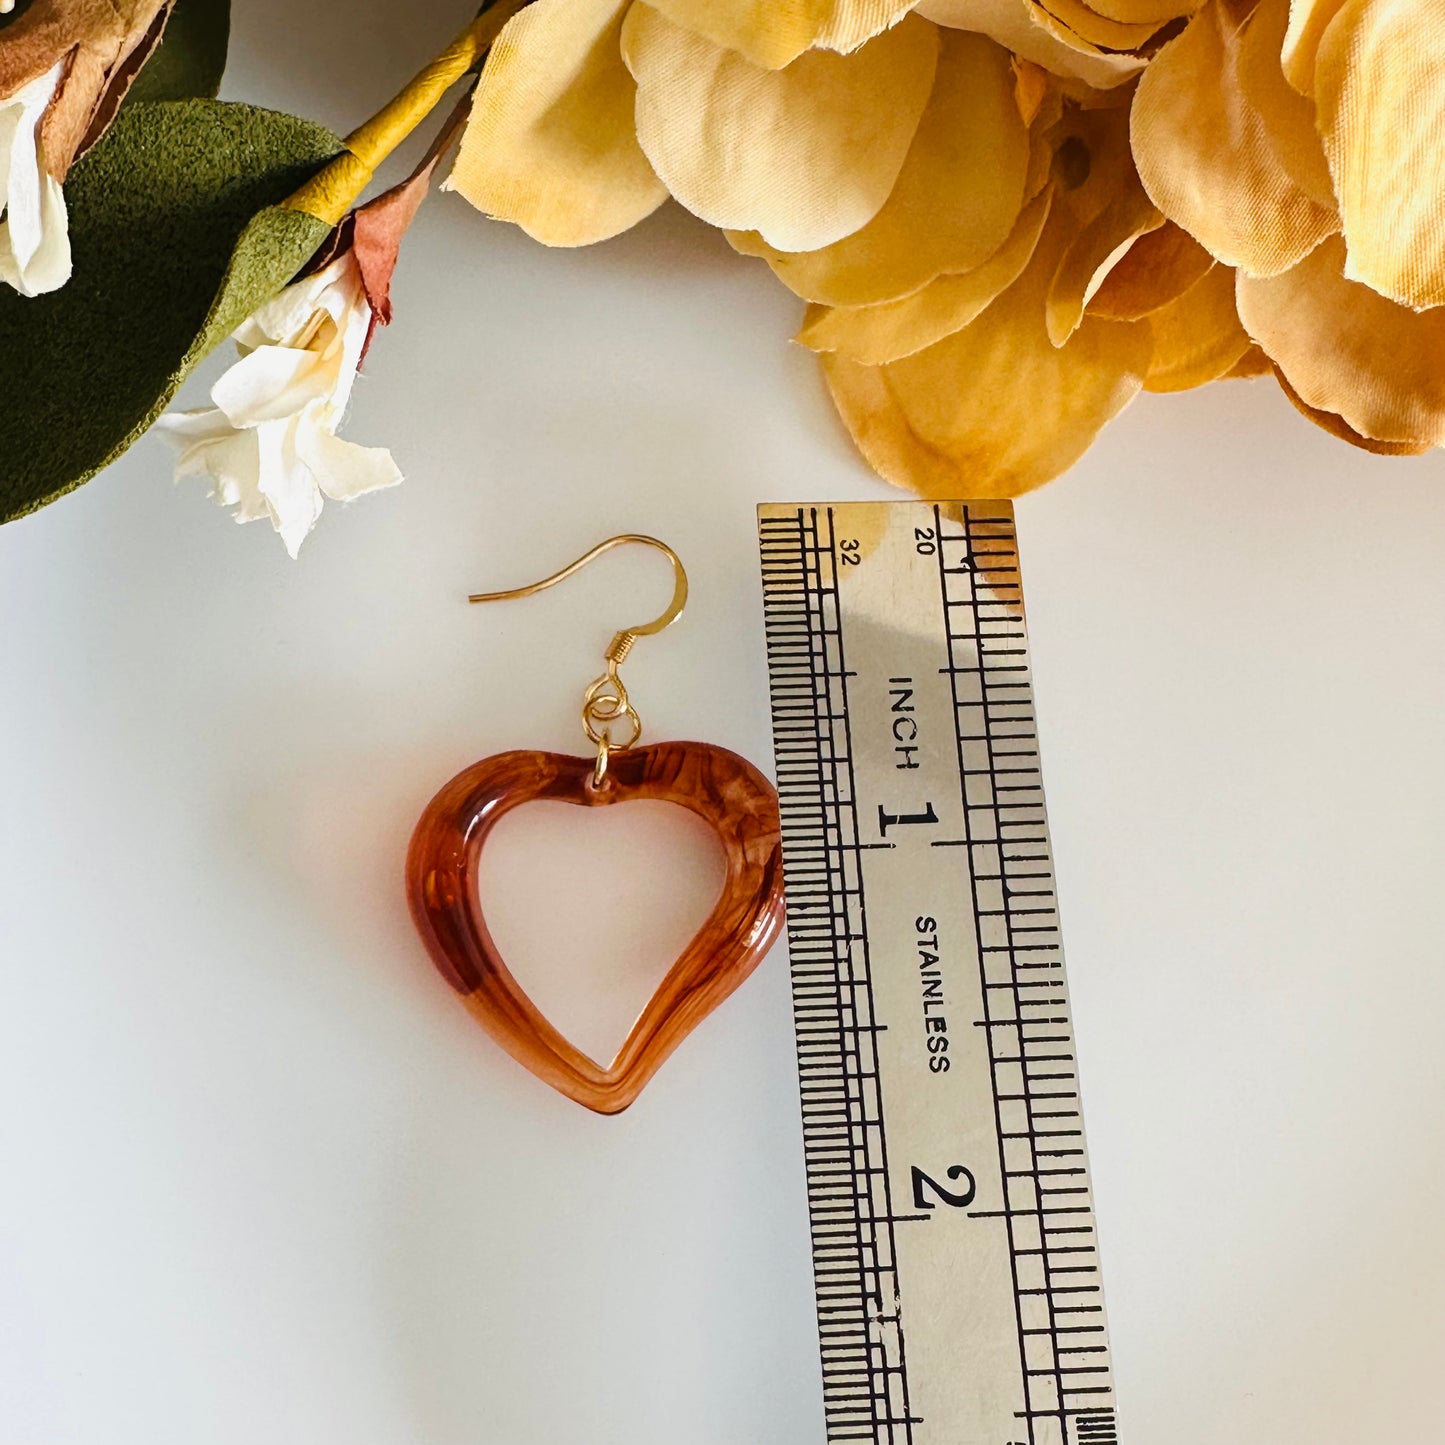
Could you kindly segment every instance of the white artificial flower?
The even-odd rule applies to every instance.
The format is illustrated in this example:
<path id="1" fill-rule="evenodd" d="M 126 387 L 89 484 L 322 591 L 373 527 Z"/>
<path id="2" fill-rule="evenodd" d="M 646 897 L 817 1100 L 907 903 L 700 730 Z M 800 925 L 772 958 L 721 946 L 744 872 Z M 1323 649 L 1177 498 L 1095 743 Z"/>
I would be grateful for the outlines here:
<path id="1" fill-rule="evenodd" d="M 0 281 L 29 297 L 58 289 L 71 277 L 71 255 L 65 199 L 60 184 L 43 168 L 37 128 L 55 93 L 64 66 L 64 61 L 0 102 L 0 213 Z"/>
<path id="2" fill-rule="evenodd" d="M 156 425 L 181 448 L 175 476 L 209 475 L 215 484 L 212 494 L 221 505 L 234 506 L 237 522 L 269 518 L 293 559 L 321 513 L 324 497 L 341 502 L 402 480 L 388 450 L 360 446 L 337 437 L 373 317 L 353 252 L 348 251 L 317 272 L 288 286 L 245 321 L 233 335 L 242 356 L 211 387 L 212 408 L 165 415 Z"/>

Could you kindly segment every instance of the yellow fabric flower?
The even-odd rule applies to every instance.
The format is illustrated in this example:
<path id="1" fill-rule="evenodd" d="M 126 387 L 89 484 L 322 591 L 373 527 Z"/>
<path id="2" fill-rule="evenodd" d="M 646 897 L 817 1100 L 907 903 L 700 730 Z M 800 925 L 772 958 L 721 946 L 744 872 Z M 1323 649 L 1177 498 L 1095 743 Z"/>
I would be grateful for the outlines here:
<path id="1" fill-rule="evenodd" d="M 1299 409 L 1339 435 L 1394 451 L 1445 443 L 1445 389 L 1431 380 L 1441 326 L 1426 310 L 1445 302 L 1445 210 L 1428 181 L 1445 137 L 1445 112 L 1427 78 L 1445 71 L 1445 22 L 1431 0 L 573 0 L 535 0 L 504 28 L 483 73 L 449 187 L 550 245 L 589 245 L 635 225 L 669 195 L 726 234 L 738 252 L 762 259 L 808 306 L 797 340 L 819 354 L 839 412 L 869 462 L 887 479 L 929 494 L 1014 494 L 1058 474 L 1135 394 L 1275 371 Z"/>
<path id="2" fill-rule="evenodd" d="M 1396 452 L 1445 445 L 1445 187 L 1438 161 L 1445 148 L 1445 11 L 1429 0 L 1208 0 L 1181 34 L 1164 48 L 1140 82 L 1133 108 L 1133 146 L 1144 185 L 1159 208 L 1220 261 L 1237 268 L 1236 303 L 1245 331 L 1268 357 L 1292 401 L 1332 433 L 1374 450 Z"/>
<path id="3" fill-rule="evenodd" d="M 883 5 L 868 6 L 882 28 L 848 55 L 816 46 L 776 69 L 764 66 L 649 5 L 622 0 L 535 0 L 503 30 L 484 71 L 449 185 L 490 215 L 515 222 L 549 244 L 580 245 L 607 238 L 641 219 L 669 192 L 695 213 L 718 226 L 758 231 L 785 249 L 809 249 L 835 241 L 863 226 L 880 209 L 895 184 L 932 89 L 939 48 L 937 27 L 905 14 L 901 21 Z"/>
<path id="4" fill-rule="evenodd" d="M 932 496 L 1014 495 L 1057 475 L 1081 455 L 1101 427 L 1145 386 L 1154 353 L 1153 325 L 1147 314 L 1121 319 L 1089 312 L 1096 294 L 1138 238 L 1161 226 L 1162 218 L 1144 196 L 1129 154 L 1127 97 L 1093 97 L 1091 109 L 1072 102 L 1042 110 L 1032 127 L 1030 177 L 1015 229 L 995 253 L 975 268 L 945 273 L 903 298 L 859 307 L 813 308 L 798 339 L 825 351 L 825 372 L 836 404 L 861 451 L 884 478 Z"/>

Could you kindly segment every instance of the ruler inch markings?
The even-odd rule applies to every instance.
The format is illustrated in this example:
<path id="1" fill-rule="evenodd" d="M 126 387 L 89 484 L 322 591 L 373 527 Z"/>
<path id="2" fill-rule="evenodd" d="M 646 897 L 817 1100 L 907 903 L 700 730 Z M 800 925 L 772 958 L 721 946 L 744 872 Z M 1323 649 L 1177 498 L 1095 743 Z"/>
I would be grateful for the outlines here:
<path id="1" fill-rule="evenodd" d="M 1113 1383 L 1039 754 L 1015 529 L 1008 501 L 769 505 L 758 508 L 765 623 L 788 908 L 789 948 L 827 1440 L 887 1445 L 1117 1445 Z"/>

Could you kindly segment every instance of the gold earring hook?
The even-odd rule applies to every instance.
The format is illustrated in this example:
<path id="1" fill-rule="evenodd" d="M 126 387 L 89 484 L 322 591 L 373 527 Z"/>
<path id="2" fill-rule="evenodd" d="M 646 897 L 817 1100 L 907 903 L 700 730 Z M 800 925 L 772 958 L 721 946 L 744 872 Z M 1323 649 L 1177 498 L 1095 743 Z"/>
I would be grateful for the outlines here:
<path id="1" fill-rule="evenodd" d="M 660 550 L 671 562 L 674 572 L 674 592 L 668 607 L 654 620 L 618 631 L 604 651 L 607 669 L 584 692 L 582 714 L 585 733 L 599 750 L 593 777 L 594 786 L 605 786 L 609 753 L 631 747 L 641 735 L 642 722 L 617 671 L 639 637 L 660 633 L 680 616 L 688 599 L 688 581 L 682 562 L 672 548 L 656 538 L 642 534 L 620 534 L 603 541 L 554 574 L 522 587 L 468 595 L 470 604 L 530 597 L 567 579 L 602 554 L 624 544 L 641 544 Z M 626 719 L 631 735 L 618 742 L 611 737 L 611 723 Z"/>
<path id="2" fill-rule="evenodd" d="M 609 653 L 626 637 L 622 650 L 624 657 L 637 637 L 660 633 L 682 614 L 688 598 L 688 580 L 683 564 L 673 549 L 658 539 L 642 534 L 619 534 L 600 543 L 557 572 L 537 582 L 512 589 L 469 595 L 468 602 L 475 603 L 526 598 L 554 586 L 575 574 L 597 557 L 619 546 L 630 544 L 646 545 L 661 551 L 672 564 L 675 577 L 674 593 L 668 607 L 653 621 L 624 629 L 617 634 L 609 648 Z"/>

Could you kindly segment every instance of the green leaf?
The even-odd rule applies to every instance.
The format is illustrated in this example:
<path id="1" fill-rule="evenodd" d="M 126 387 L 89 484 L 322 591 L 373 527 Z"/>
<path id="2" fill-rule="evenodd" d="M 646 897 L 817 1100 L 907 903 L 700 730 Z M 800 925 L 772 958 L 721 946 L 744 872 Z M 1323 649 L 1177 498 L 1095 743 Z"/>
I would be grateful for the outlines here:
<path id="1" fill-rule="evenodd" d="M 290 115 L 210 99 L 127 105 L 105 137 L 74 167 L 66 183 L 75 273 L 60 291 L 29 299 L 0 287 L 0 351 L 7 377 L 0 400 L 0 522 L 24 515 L 83 483 L 127 449 L 163 411 L 190 370 L 246 316 L 288 283 L 331 231 L 326 221 L 278 205 L 342 147 L 327 129 Z"/>
<path id="2" fill-rule="evenodd" d="M 160 43 L 144 65 L 127 94 L 127 104 L 215 96 L 219 89 L 227 57 L 230 20 L 230 0 L 177 0 L 167 20 Z"/>

